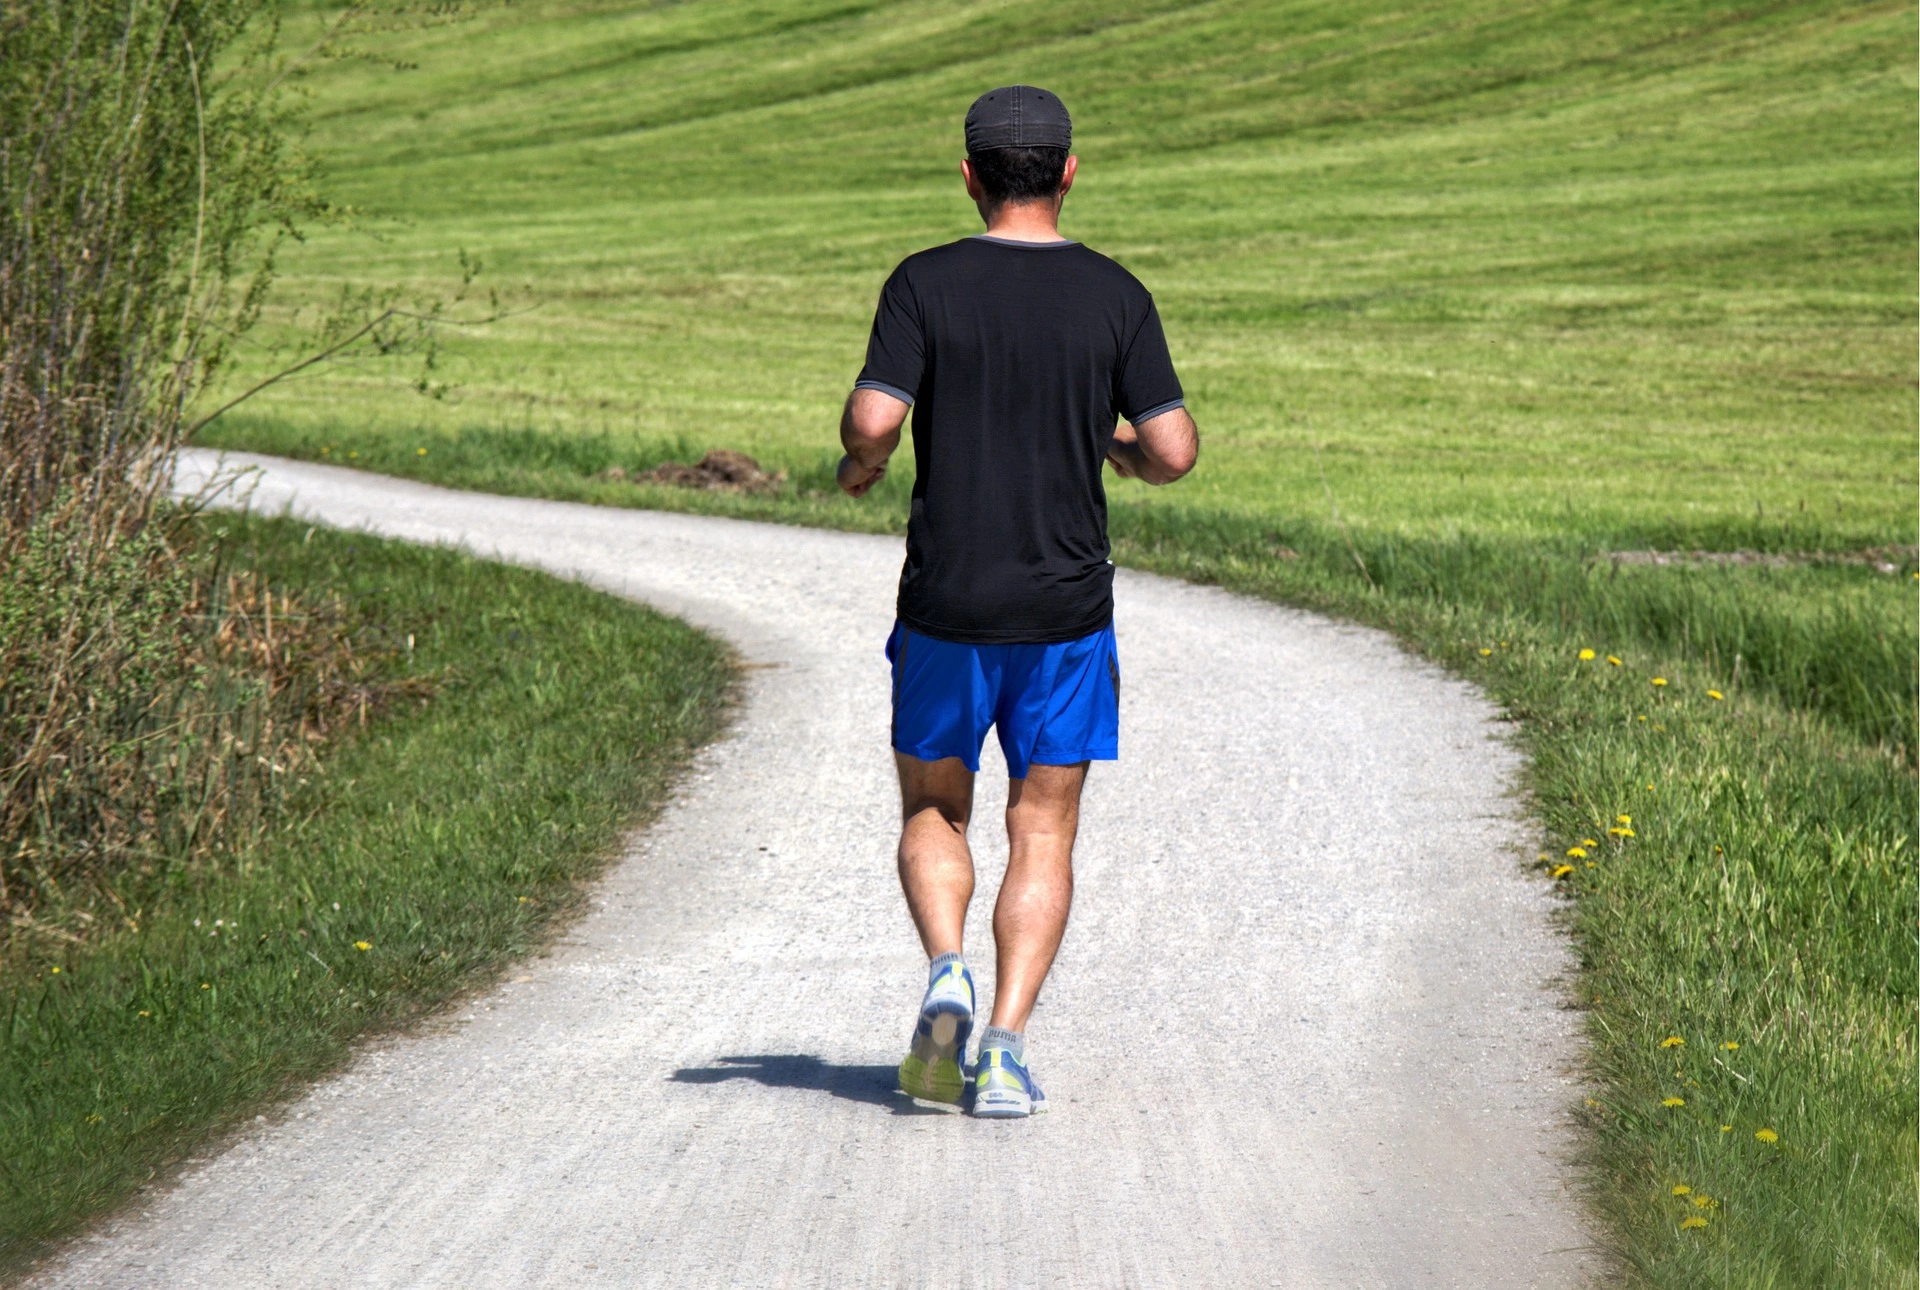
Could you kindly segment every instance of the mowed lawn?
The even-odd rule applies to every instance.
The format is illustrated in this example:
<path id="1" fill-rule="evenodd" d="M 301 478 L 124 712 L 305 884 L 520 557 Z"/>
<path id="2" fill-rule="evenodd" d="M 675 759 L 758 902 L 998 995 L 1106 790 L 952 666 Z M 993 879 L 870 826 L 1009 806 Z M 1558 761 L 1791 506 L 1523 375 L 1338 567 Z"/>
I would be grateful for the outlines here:
<path id="1" fill-rule="evenodd" d="M 1542 880 L 1566 887 L 1584 974 L 1554 987 L 1591 1012 L 1586 1170 L 1623 1276 L 1661 1285 L 1914 1285 L 1914 705 L 1916 586 L 1916 21 L 1910 5 L 1634 3 L 911 4 L 513 4 L 450 25 L 372 33 L 305 80 L 329 194 L 356 213 L 282 254 L 279 296 L 258 339 L 287 346 L 349 286 L 399 283 L 424 300 L 452 294 L 464 251 L 510 316 L 445 333 L 424 394 L 418 357 L 358 358 L 281 385 L 205 430 L 202 441 L 332 460 L 474 487 L 896 531 L 911 460 L 862 505 L 832 495 L 833 429 L 884 275 L 905 253 L 979 229 L 957 181 L 961 114 L 980 90 L 1019 79 L 1055 88 L 1074 111 L 1083 166 L 1063 229 L 1124 262 L 1154 291 L 1205 442 L 1200 470 L 1173 489 L 1111 485 L 1118 558 L 1376 622 L 1483 684 L 1520 721 L 1533 755 Z M 738 448 L 791 475 L 778 498 L 713 497 L 596 479 L 596 475 Z M 1647 551 L 1741 553 L 1732 561 L 1635 562 Z M 249 350 L 235 385 L 275 360 Z M 294 47 L 327 10 L 293 23 Z M 486 314 L 479 293 L 449 312 Z"/>

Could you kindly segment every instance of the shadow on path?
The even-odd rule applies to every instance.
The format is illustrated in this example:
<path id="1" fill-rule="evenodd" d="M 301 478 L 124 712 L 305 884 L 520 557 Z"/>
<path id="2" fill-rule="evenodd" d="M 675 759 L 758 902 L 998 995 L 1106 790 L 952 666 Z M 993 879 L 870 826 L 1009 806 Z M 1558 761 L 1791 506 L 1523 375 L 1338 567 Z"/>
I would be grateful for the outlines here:
<path id="1" fill-rule="evenodd" d="M 682 1068 L 669 1077 L 675 1082 L 691 1084 L 715 1084 L 735 1080 L 751 1080 L 768 1087 L 823 1092 L 835 1097 L 885 1108 L 897 1115 L 937 1115 L 954 1113 L 916 1103 L 898 1089 L 896 1066 L 833 1064 L 811 1055 L 765 1054 L 721 1057 L 711 1066 Z"/>

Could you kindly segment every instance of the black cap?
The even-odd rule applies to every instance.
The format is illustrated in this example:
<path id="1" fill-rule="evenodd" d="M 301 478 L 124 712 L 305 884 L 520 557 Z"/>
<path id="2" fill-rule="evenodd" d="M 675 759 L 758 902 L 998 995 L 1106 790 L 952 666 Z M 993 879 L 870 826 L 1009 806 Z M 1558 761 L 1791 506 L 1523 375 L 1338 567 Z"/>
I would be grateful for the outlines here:
<path id="1" fill-rule="evenodd" d="M 965 142 L 969 154 L 1010 147 L 1049 147 L 1071 149 L 1071 120 L 1066 108 L 1055 94 L 1031 86 L 1013 85 L 989 91 L 974 102 L 965 119 Z"/>

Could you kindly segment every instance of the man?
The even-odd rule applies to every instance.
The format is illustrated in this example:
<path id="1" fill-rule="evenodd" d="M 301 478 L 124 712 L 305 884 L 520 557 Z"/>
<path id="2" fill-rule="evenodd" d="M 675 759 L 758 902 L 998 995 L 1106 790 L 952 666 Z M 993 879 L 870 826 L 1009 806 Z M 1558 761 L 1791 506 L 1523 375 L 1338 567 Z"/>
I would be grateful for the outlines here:
<path id="1" fill-rule="evenodd" d="M 976 1116 L 1026 1117 L 1047 1104 L 1025 1061 L 1024 1028 L 1065 931 L 1072 891 L 1071 855 L 1089 760 L 1117 758 L 1120 672 L 1114 642 L 1102 461 L 1123 477 L 1168 484 L 1193 468 L 1199 446 L 1150 293 L 1120 265 L 1058 234 L 1058 214 L 1078 171 L 1067 110 L 1054 94 L 1017 85 L 983 94 L 967 114 L 962 175 L 987 233 L 909 256 L 882 290 L 864 367 L 842 415 L 839 486 L 860 498 L 881 479 L 911 409 L 916 469 L 896 623 L 886 650 L 893 667 L 893 736 L 904 819 L 897 864 L 908 907 L 932 967 L 900 1086 L 913 1097 L 957 1104 L 967 1088 L 966 1051 L 977 1003 L 961 940 L 975 879 L 967 839 L 977 763 L 988 725 L 996 727 L 1009 770 L 1008 868 L 995 905 L 996 992 L 972 1081 Z"/>

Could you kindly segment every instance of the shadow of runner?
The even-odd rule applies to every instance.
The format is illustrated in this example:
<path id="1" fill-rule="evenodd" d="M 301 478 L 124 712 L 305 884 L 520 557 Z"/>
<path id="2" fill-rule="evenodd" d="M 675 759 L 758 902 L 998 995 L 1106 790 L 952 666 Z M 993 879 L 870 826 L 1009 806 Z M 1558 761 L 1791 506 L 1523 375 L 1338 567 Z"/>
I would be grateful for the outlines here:
<path id="1" fill-rule="evenodd" d="M 811 1055 L 769 1054 L 720 1057 L 714 1065 L 677 1069 L 670 1078 L 674 1083 L 715 1084 L 733 1080 L 751 1080 L 771 1088 L 784 1088 L 823 1092 L 838 1098 L 883 1107 L 898 1115 L 939 1115 L 953 1112 L 919 1104 L 898 1089 L 896 1066 L 833 1064 Z"/>

